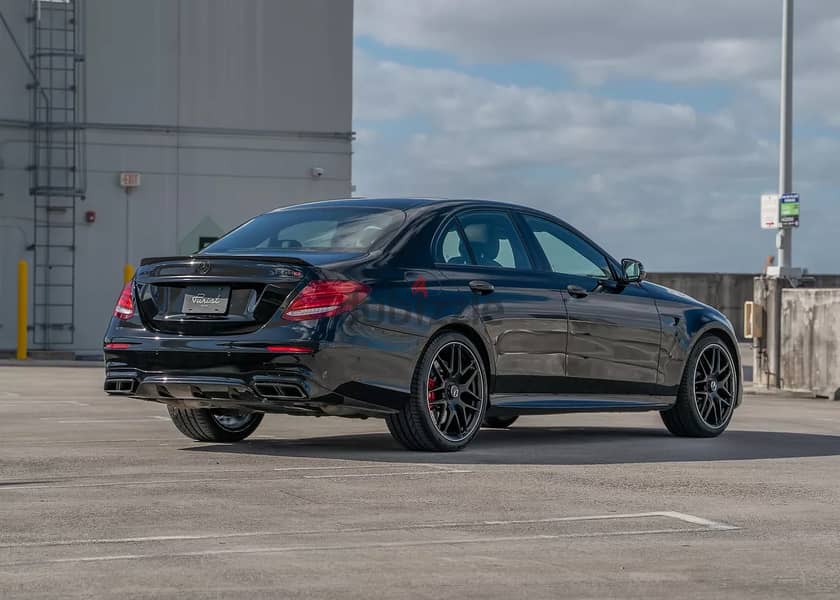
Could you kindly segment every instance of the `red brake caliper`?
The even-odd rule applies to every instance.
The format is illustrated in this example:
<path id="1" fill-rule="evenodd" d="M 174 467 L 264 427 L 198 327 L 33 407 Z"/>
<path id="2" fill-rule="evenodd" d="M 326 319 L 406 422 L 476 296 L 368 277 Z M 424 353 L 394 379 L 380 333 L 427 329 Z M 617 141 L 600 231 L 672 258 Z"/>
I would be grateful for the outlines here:
<path id="1" fill-rule="evenodd" d="M 435 392 L 431 391 L 435 386 L 435 379 L 432 375 L 428 378 L 427 387 L 428 391 L 427 395 L 427 399 L 430 407 L 431 407 L 432 403 L 435 399 Z"/>

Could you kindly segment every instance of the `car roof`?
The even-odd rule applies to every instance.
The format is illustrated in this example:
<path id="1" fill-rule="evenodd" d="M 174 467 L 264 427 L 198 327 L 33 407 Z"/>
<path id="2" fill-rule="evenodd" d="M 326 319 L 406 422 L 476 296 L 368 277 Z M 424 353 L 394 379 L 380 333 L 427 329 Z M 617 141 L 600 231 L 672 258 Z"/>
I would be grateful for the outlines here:
<path id="1" fill-rule="evenodd" d="M 559 222 L 599 250 L 603 254 L 617 266 L 619 262 L 593 240 L 560 218 L 548 212 L 526 206 L 505 202 L 481 199 L 420 197 L 380 197 L 376 198 L 360 197 L 337 199 L 310 202 L 278 208 L 270 212 L 276 212 L 281 210 L 308 207 L 354 206 L 393 209 L 415 212 L 423 212 L 436 209 L 455 209 L 459 207 L 472 208 L 500 208 L 540 215 Z"/>
<path id="2" fill-rule="evenodd" d="M 278 208 L 271 212 L 283 210 L 289 208 L 298 208 L 312 206 L 324 207 L 339 206 L 360 206 L 382 208 L 389 208 L 405 210 L 421 207 L 470 204 L 468 205 L 484 205 L 517 209 L 522 209 L 526 207 L 509 203 L 478 199 L 441 198 L 427 197 L 380 197 L 376 198 L 360 197 L 337 199 L 309 202 Z"/>

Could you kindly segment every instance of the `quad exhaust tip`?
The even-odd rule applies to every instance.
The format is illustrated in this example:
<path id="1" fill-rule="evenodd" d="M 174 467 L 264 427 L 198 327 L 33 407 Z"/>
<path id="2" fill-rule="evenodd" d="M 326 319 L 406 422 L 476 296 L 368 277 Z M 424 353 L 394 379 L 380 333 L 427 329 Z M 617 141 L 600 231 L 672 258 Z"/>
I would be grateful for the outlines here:
<path id="1" fill-rule="evenodd" d="M 299 385 L 290 383 L 257 383 L 255 386 L 257 392 L 262 396 L 266 398 L 279 399 L 306 399 L 306 394 Z"/>
<path id="2" fill-rule="evenodd" d="M 104 386 L 104 391 L 110 394 L 130 394 L 134 392 L 135 388 L 135 380 L 133 379 L 115 378 L 106 380 Z"/>
<path id="3" fill-rule="evenodd" d="M 303 400 L 307 398 L 307 393 L 299 384 L 286 382 L 258 382 L 253 387 L 260 396 L 269 399 L 292 400 Z M 104 384 L 105 393 L 116 395 L 129 395 L 135 393 L 138 387 L 136 379 L 131 378 L 108 378 Z M 181 397 L 171 393 L 167 386 L 159 384 L 156 387 L 156 397 L 167 398 Z M 190 397 L 205 397 L 200 385 L 190 386 Z M 148 392 L 144 383 L 144 392 Z"/>

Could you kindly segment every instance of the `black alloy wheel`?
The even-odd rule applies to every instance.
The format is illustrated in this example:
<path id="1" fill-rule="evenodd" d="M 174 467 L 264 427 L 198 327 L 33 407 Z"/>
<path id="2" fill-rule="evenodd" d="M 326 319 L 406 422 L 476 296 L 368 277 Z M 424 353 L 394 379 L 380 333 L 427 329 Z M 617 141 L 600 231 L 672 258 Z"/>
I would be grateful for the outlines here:
<path id="1" fill-rule="evenodd" d="M 184 409 L 168 406 L 168 410 L 171 420 L 178 430 L 186 436 L 197 441 L 229 443 L 241 441 L 249 436 L 260 425 L 264 413 L 251 413 L 205 409 Z"/>
<path id="2" fill-rule="evenodd" d="M 695 402 L 701 419 L 711 428 L 718 428 L 728 421 L 735 402 L 737 381 L 734 371 L 734 365 L 729 353 L 722 345 L 715 343 L 707 346 L 701 353 L 695 366 L 694 379 L 694 392 Z"/>
<path id="3" fill-rule="evenodd" d="M 487 379 L 484 365 L 477 350 L 470 340 L 460 334 L 446 333 L 432 340 L 422 357 L 415 372 L 411 398 L 400 413 L 386 418 L 389 429 L 396 440 L 408 449 L 417 450 L 452 451 L 465 447 L 477 433 L 484 419 L 488 401 Z"/>
<path id="4" fill-rule="evenodd" d="M 692 351 L 687 363 L 675 405 L 661 414 L 663 421 L 670 432 L 677 436 L 698 437 L 714 437 L 723 432 L 731 420 L 737 399 L 740 381 L 732 354 L 722 339 L 715 335 L 708 335 L 700 340 Z"/>

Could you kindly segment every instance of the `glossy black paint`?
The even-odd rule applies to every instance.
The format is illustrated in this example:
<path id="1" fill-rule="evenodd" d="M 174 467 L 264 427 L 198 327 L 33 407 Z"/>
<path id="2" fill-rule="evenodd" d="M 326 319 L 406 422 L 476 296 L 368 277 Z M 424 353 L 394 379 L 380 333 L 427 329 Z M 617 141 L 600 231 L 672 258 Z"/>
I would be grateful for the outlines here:
<path id="1" fill-rule="evenodd" d="M 468 200 L 356 199 L 324 202 L 400 209 L 407 215 L 401 230 L 381 240 L 365 254 L 281 251 L 275 256 L 195 255 L 144 260 L 134 279 L 134 295 L 140 311 L 127 321 L 111 319 L 104 342 L 131 345 L 125 350 L 106 349 L 106 391 L 188 407 L 217 407 L 316 415 L 379 416 L 398 410 L 411 392 L 413 372 L 427 343 L 438 332 L 452 328 L 471 338 L 482 354 L 489 376 L 492 415 L 582 411 L 662 410 L 673 403 L 690 349 L 703 334 L 713 331 L 725 339 L 741 371 L 733 327 L 721 313 L 682 294 L 648 282 L 625 283 L 621 277 L 621 264 L 566 223 L 539 211 L 502 203 Z M 503 211 L 513 219 L 526 246 L 531 267 L 524 270 L 436 262 L 433 250 L 445 225 L 458 214 L 478 208 Z M 545 256 L 521 218 L 526 213 L 552 220 L 575 233 L 606 257 L 613 277 L 600 279 L 552 273 Z M 353 311 L 326 319 L 290 322 L 281 317 L 282 309 L 307 282 L 314 279 L 351 279 L 370 286 L 370 297 Z M 225 320 L 172 318 L 163 314 L 166 302 L 179 303 L 177 286 L 210 282 L 224 283 L 240 290 L 241 301 Z M 265 384 L 290 385 L 301 390 L 301 398 L 273 398 L 257 391 Z M 273 354 L 265 347 L 280 344 L 302 345 L 312 350 L 305 354 Z M 118 389 L 118 381 L 128 381 L 129 389 Z"/>

